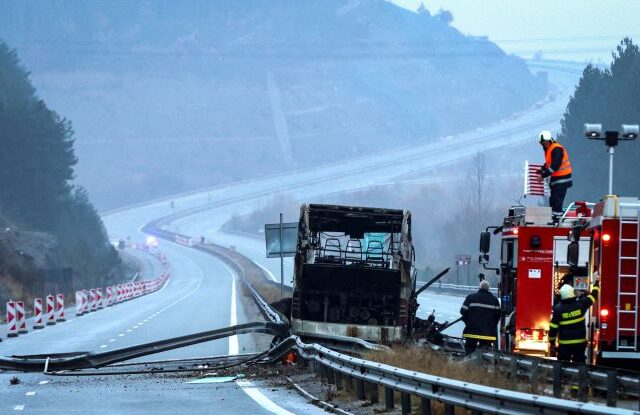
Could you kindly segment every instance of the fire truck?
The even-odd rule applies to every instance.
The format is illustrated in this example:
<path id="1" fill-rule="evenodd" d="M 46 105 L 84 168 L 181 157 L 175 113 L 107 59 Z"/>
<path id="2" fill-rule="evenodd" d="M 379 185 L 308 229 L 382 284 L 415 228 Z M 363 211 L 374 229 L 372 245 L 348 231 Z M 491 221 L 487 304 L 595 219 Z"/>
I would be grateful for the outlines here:
<path id="1" fill-rule="evenodd" d="M 480 242 L 480 262 L 487 269 L 496 271 L 500 276 L 498 290 L 503 312 L 500 328 L 499 345 L 501 350 L 533 355 L 549 356 L 548 336 L 550 315 L 560 287 L 563 282 L 569 282 L 579 291 L 586 291 L 589 287 L 588 251 L 589 245 L 589 238 L 585 231 L 580 235 L 576 242 L 582 249 L 574 267 L 567 263 L 567 254 L 570 243 L 569 236 L 573 232 L 574 222 L 579 219 L 586 220 L 590 215 L 590 209 L 587 203 L 579 202 L 571 205 L 557 224 L 552 222 L 551 208 L 534 206 L 514 206 L 510 208 L 501 226 L 488 226 L 486 231 L 481 233 Z M 491 235 L 500 235 L 500 265 L 494 268 L 488 267 Z"/>
<path id="2" fill-rule="evenodd" d="M 631 360 L 640 361 L 640 351 L 638 341 L 638 307 L 639 285 L 640 229 L 639 222 L 640 204 L 637 197 L 621 197 L 609 195 L 595 205 L 592 216 L 588 221 L 575 224 L 570 235 L 571 241 L 568 247 L 568 262 L 570 266 L 580 265 L 584 249 L 588 255 L 588 269 L 590 277 L 599 274 L 601 282 L 601 289 L 597 307 L 592 308 L 588 330 L 590 334 L 588 352 L 589 363 L 613 363 Z M 589 246 L 585 249 L 577 242 L 576 235 L 585 235 L 589 236 Z"/>
<path id="3" fill-rule="evenodd" d="M 564 282 L 573 285 L 578 295 L 587 295 L 592 281 L 598 274 L 601 282 L 600 298 L 586 319 L 588 338 L 588 363 L 616 362 L 621 360 L 640 359 L 640 350 L 638 342 L 638 315 L 640 239 L 639 213 L 640 203 L 637 198 L 618 197 L 611 195 L 596 203 L 578 202 L 571 204 L 558 223 L 552 223 L 550 208 L 517 206 L 510 208 L 501 226 L 490 226 L 480 236 L 480 262 L 488 269 L 494 270 L 501 276 L 498 289 L 503 311 L 499 342 L 501 350 L 533 355 L 549 356 L 548 334 L 550 317 L 553 305 L 558 299 L 558 290 Z M 488 268 L 491 234 L 500 235 L 500 265 L 495 268 Z"/>

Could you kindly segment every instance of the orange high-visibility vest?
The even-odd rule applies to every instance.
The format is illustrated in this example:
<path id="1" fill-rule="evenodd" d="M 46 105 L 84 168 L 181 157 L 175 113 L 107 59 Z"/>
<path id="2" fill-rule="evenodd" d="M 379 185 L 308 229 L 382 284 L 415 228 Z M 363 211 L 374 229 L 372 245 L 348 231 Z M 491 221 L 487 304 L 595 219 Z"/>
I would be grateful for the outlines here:
<path id="1" fill-rule="evenodd" d="M 572 173 L 572 169 L 568 154 L 566 150 L 563 146 L 558 143 L 554 142 L 547 149 L 545 153 L 545 158 L 547 167 L 550 168 L 552 163 L 552 151 L 558 147 L 562 148 L 563 152 L 563 157 L 562 162 L 560 168 L 552 173 L 550 177 L 559 177 L 568 175 Z"/>

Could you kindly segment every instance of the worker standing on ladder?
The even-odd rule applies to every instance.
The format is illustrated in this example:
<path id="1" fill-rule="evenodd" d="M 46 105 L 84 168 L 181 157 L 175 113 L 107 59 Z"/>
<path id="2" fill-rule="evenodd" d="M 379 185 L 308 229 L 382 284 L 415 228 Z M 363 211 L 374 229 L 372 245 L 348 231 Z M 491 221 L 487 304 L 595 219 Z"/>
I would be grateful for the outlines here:
<path id="1" fill-rule="evenodd" d="M 553 221 L 558 222 L 563 213 L 563 204 L 567 189 L 572 186 L 572 169 L 568 154 L 565 148 L 554 140 L 549 131 L 542 131 L 539 137 L 539 141 L 545 152 L 545 163 L 540 170 L 543 179 L 550 176 L 550 195 L 549 204 L 552 209 Z"/>
<path id="2" fill-rule="evenodd" d="M 551 355 L 555 354 L 556 349 L 558 360 L 580 363 L 584 363 L 586 359 L 585 353 L 587 344 L 587 334 L 585 321 L 588 310 L 597 300 L 599 292 L 599 279 L 595 279 L 591 293 L 587 296 L 577 300 L 574 289 L 570 284 L 563 284 L 560 290 L 561 301 L 553 307 L 553 311 L 552 318 L 549 324 L 549 336 Z M 557 350 L 556 348 L 556 338 L 558 345 Z"/>

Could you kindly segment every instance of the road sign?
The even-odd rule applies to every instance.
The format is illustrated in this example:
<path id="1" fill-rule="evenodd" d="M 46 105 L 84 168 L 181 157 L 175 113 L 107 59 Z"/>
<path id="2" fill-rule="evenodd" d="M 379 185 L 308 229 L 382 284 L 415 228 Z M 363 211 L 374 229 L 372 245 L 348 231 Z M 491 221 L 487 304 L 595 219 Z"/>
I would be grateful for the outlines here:
<path id="1" fill-rule="evenodd" d="M 298 222 L 287 223 L 265 224 L 265 232 L 266 252 L 267 258 L 291 257 L 295 256 L 296 251 L 296 247 L 298 227 Z M 282 248 L 280 243 L 281 235 L 283 241 Z"/>

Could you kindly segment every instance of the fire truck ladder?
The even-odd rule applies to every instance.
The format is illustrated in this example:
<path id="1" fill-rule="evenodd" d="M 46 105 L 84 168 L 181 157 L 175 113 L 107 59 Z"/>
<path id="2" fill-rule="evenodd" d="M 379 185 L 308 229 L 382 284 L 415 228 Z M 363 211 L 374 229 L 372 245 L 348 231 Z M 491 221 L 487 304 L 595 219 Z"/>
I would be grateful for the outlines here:
<path id="1" fill-rule="evenodd" d="M 635 219 L 625 218 L 620 218 L 618 263 L 617 326 L 617 350 L 637 350 L 638 308 L 638 280 L 639 262 L 638 258 L 640 242 L 640 217 Z M 622 232 L 625 225 L 628 227 L 635 226 L 635 238 L 623 238 L 623 235 L 630 235 Z M 629 245 L 633 247 L 634 256 L 622 256 L 622 248 L 623 244 Z M 629 287 L 629 280 L 633 281 L 635 288 L 633 292 L 622 292 L 620 287 Z M 633 324 L 631 327 L 628 320 L 621 326 L 621 320 L 623 315 L 631 315 L 633 320 Z M 632 305 L 633 309 L 623 308 L 622 296 L 625 298 L 625 303 L 629 303 L 629 299 L 633 299 Z M 629 268 L 635 269 L 635 274 L 623 274 L 622 269 L 623 263 L 627 265 L 625 269 L 629 270 Z M 621 346 L 621 336 L 634 339 L 631 344 L 627 343 Z"/>

